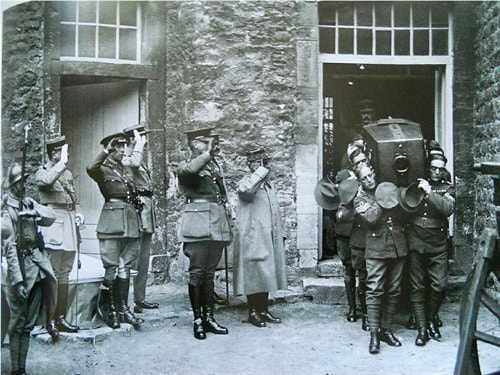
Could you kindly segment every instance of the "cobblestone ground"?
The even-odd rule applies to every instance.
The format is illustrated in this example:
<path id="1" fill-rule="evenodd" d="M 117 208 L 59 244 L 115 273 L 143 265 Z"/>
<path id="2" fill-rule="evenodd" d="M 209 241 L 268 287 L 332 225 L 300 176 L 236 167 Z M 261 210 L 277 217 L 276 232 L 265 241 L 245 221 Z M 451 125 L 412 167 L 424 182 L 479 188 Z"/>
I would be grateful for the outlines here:
<path id="1" fill-rule="evenodd" d="M 185 286 L 163 285 L 149 288 L 150 300 L 162 303 L 161 309 L 143 314 L 146 322 L 140 331 L 134 331 L 129 334 L 115 334 L 96 344 L 80 342 L 61 342 L 56 345 L 49 345 L 32 340 L 28 361 L 27 371 L 30 375 L 87 374 L 249 374 L 316 374 L 320 375 L 347 374 L 452 374 L 458 345 L 458 318 L 459 304 L 453 303 L 444 305 L 441 317 L 444 322 L 442 342 L 431 341 L 424 347 L 416 347 L 414 343 L 415 331 L 406 330 L 403 325 L 406 316 L 400 314 L 395 324 L 395 332 L 404 345 L 399 348 L 392 348 L 382 342 L 380 355 L 369 355 L 367 348 L 370 335 L 360 329 L 360 321 L 351 324 L 344 319 L 345 306 L 318 305 L 308 301 L 273 305 L 270 310 L 283 318 L 283 323 L 262 328 L 256 328 L 241 321 L 246 318 L 244 308 L 221 308 L 215 317 L 231 331 L 228 336 L 217 336 L 210 334 L 204 342 L 192 338 L 191 315 L 187 296 L 184 292 Z M 489 345 L 479 345 L 483 373 L 489 373 L 500 369 L 500 349 Z M 500 335 L 499 322 L 487 311 L 481 311 L 480 325 L 485 331 Z M 9 374 L 8 347 L 3 347 L 2 352 L 2 374 Z"/>

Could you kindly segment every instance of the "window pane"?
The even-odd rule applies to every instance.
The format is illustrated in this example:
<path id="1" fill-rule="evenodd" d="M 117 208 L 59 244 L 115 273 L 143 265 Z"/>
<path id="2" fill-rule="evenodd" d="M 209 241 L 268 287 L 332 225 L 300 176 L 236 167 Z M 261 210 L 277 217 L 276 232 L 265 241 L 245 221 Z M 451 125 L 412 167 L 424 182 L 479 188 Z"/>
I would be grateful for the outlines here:
<path id="1" fill-rule="evenodd" d="M 354 17 L 353 8 L 354 4 L 352 3 L 343 3 L 345 4 L 340 4 L 338 7 L 338 15 L 339 25 L 354 25 Z"/>
<path id="2" fill-rule="evenodd" d="M 78 31 L 78 57 L 95 57 L 95 40 L 96 26 L 81 26 L 80 24 Z"/>
<path id="3" fill-rule="evenodd" d="M 76 26 L 72 25 L 66 25 L 62 24 L 61 27 L 61 36 L 60 40 L 61 46 L 61 50 L 60 52 L 61 56 L 75 56 L 75 32 Z"/>
<path id="4" fill-rule="evenodd" d="M 320 2 L 318 8 L 319 24 L 322 25 L 335 25 L 335 5 L 328 3 L 324 2 Z"/>
<path id="5" fill-rule="evenodd" d="M 99 29 L 99 48 L 98 52 L 99 54 L 98 58 L 116 58 L 116 29 L 109 27 L 104 27 L 100 26 Z"/>
<path id="6" fill-rule="evenodd" d="M 372 20 L 372 3 L 370 2 L 364 2 L 362 3 L 357 3 L 357 24 L 360 26 L 371 26 L 373 25 Z"/>
<path id="7" fill-rule="evenodd" d="M 433 4 L 432 9 L 432 26 L 435 27 L 447 27 L 448 25 L 448 10 L 447 5 L 448 4 L 445 3 L 441 4 Z"/>
<path id="8" fill-rule="evenodd" d="M 447 30 L 433 30 L 432 33 L 432 54 L 435 55 L 447 55 L 448 51 L 448 34 Z"/>
<path id="9" fill-rule="evenodd" d="M 339 53 L 344 54 L 352 54 L 353 52 L 353 29 L 339 29 Z"/>
<path id="10" fill-rule="evenodd" d="M 376 3 L 375 4 L 375 12 L 376 26 L 391 26 L 391 3 L 385 2 L 378 2 Z"/>
<path id="11" fill-rule="evenodd" d="M 100 1 L 99 4 L 99 21 L 100 23 L 117 25 L 116 16 L 117 2 L 109 1 Z"/>
<path id="12" fill-rule="evenodd" d="M 137 45 L 136 34 L 136 30 L 130 29 L 120 29 L 119 33 L 119 59 L 128 60 L 136 60 Z"/>
<path id="13" fill-rule="evenodd" d="M 416 27 L 428 27 L 429 25 L 429 7 L 427 4 L 423 3 L 413 3 L 413 26 Z"/>
<path id="14" fill-rule="evenodd" d="M 396 30 L 395 33 L 395 54 L 398 55 L 409 55 L 410 49 L 409 41 L 410 39 L 410 32 L 407 30 Z"/>
<path id="15" fill-rule="evenodd" d="M 358 29 L 357 34 L 357 44 L 358 54 L 368 55 L 372 55 L 372 30 Z"/>
<path id="16" fill-rule="evenodd" d="M 319 39 L 320 37 L 320 52 L 323 53 L 335 53 L 335 29 L 333 28 L 328 28 L 320 27 L 320 31 L 319 29 L 320 34 Z"/>
<path id="17" fill-rule="evenodd" d="M 394 5 L 394 12 L 395 26 L 398 27 L 409 27 L 409 10 L 410 6 L 408 3 L 404 2 L 395 2 Z"/>
<path id="18" fill-rule="evenodd" d="M 389 31 L 377 31 L 376 34 L 376 54 L 379 55 L 390 55 L 391 53 L 391 32 Z"/>
<path id="19" fill-rule="evenodd" d="M 71 1 L 65 1 L 60 3 L 61 7 L 61 13 L 60 18 L 61 16 L 61 21 L 65 21 L 74 22 L 76 21 L 76 4 L 78 3 Z"/>
<path id="20" fill-rule="evenodd" d="M 96 21 L 96 1 L 80 1 L 82 2 L 78 2 L 79 10 L 79 22 L 90 22 L 95 23 Z"/>
<path id="21" fill-rule="evenodd" d="M 414 55 L 429 55 L 429 31 L 427 30 L 414 30 Z"/>
<path id="22" fill-rule="evenodd" d="M 136 26 L 137 22 L 136 10 L 137 6 L 136 2 L 127 1 L 123 1 L 119 3 L 120 13 L 120 25 Z"/>

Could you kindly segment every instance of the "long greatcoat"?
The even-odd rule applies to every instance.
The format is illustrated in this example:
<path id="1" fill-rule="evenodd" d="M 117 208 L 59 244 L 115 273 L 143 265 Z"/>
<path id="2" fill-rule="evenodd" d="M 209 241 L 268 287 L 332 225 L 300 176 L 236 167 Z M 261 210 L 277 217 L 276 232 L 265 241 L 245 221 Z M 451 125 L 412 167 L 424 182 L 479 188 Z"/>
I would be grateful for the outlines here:
<path id="1" fill-rule="evenodd" d="M 237 218 L 237 233 L 233 267 L 234 273 L 234 295 L 246 295 L 273 291 L 287 288 L 286 270 L 286 264 L 284 248 L 284 231 L 275 191 L 269 181 L 265 180 L 269 170 L 260 166 L 253 174 L 245 176 L 239 183 L 238 191 L 239 203 Z"/>

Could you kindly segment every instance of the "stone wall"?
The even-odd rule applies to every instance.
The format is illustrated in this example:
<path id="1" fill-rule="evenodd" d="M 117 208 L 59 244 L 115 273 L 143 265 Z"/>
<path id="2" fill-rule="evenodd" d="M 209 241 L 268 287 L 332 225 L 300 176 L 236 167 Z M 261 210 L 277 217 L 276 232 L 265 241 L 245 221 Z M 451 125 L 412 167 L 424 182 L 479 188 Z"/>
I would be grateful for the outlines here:
<path id="1" fill-rule="evenodd" d="M 500 162 L 500 45 L 500 30 L 498 26 L 500 22 L 500 2 L 481 2 L 476 10 L 478 27 L 475 39 L 475 48 L 477 55 L 476 72 L 477 76 L 476 85 L 476 92 L 474 105 L 475 109 L 475 141 L 473 151 L 475 162 L 493 161 Z M 485 227 L 496 228 L 495 213 L 493 203 L 493 186 L 491 176 L 478 174 L 474 181 L 476 210 L 474 231 L 476 239 Z"/>
<path id="2" fill-rule="evenodd" d="M 35 1 L 18 5 L 5 11 L 3 15 L 2 96 L 2 126 L 1 130 L 2 146 L 2 157 L 3 173 L 5 173 L 10 163 L 16 161 L 21 163 L 24 126 L 28 124 L 32 126 L 30 134 L 26 165 L 28 173 L 33 173 L 38 168 L 43 157 L 43 135 L 45 131 L 43 117 L 44 93 L 43 66 L 44 26 L 43 22 L 44 8 L 43 2 Z M 37 189 L 32 185 L 32 178 L 28 178 L 27 193 L 32 196 L 37 197 Z"/>
<path id="3" fill-rule="evenodd" d="M 215 126 L 222 140 L 220 160 L 226 175 L 231 206 L 236 209 L 236 184 L 245 172 L 244 158 L 240 155 L 246 148 L 265 147 L 273 161 L 275 180 L 281 210 L 285 221 L 287 240 L 287 263 L 292 268 L 297 266 L 296 229 L 297 223 L 295 189 L 296 179 L 294 168 L 296 149 L 296 102 L 297 82 L 296 62 L 297 58 L 295 20 L 297 16 L 297 4 L 292 1 L 266 2 L 217 1 L 168 1 L 167 6 L 166 122 L 168 143 L 167 148 L 172 162 L 179 162 L 188 157 L 187 146 L 183 131 L 191 129 Z M 182 200 L 180 192 L 171 186 L 169 190 L 168 252 L 172 257 L 171 271 L 173 275 L 178 267 L 177 257 L 180 247 L 174 243 Z"/>

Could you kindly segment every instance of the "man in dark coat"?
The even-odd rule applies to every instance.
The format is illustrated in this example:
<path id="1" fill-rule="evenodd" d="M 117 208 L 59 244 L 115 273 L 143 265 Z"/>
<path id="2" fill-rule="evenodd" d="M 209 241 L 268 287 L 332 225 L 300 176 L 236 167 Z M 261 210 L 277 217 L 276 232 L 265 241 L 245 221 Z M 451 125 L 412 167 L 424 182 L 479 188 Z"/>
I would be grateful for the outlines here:
<path id="1" fill-rule="evenodd" d="M 392 332 L 392 323 L 401 290 L 401 280 L 405 257 L 408 251 L 403 215 L 397 204 L 397 187 L 390 183 L 383 183 L 377 186 L 375 179 L 375 174 L 370 167 L 362 167 L 358 173 L 358 178 L 361 183 L 362 187 L 354 199 L 355 212 L 360 216 L 367 226 L 365 257 L 366 261 L 367 279 L 366 303 L 371 337 L 369 347 L 369 352 L 374 355 L 380 351 L 380 341 L 384 341 L 391 346 L 401 346 L 401 343 Z"/>
<path id="2" fill-rule="evenodd" d="M 416 346 L 424 346 L 428 338 L 427 333 L 433 338 L 437 339 L 441 337 L 436 316 L 443 301 L 447 284 L 448 272 L 447 238 L 448 234 L 448 217 L 453 213 L 455 199 L 453 185 L 445 179 L 446 167 L 446 158 L 441 150 L 434 150 L 429 153 L 428 180 L 420 179 L 418 185 L 425 195 L 423 201 L 418 207 L 411 221 L 408 233 L 409 251 L 410 295 L 418 329 L 418 333 L 415 342 Z M 430 281 L 430 293 L 427 306 L 425 306 L 425 278 L 427 274 Z"/>
<path id="3" fill-rule="evenodd" d="M 138 256 L 140 243 L 140 220 L 137 211 L 136 191 L 134 183 L 128 176 L 130 174 L 122 163 L 126 141 L 124 133 L 117 133 L 104 137 L 101 141 L 103 148 L 91 165 L 87 167 L 87 173 L 98 185 L 101 193 L 105 200 L 96 228 L 102 262 L 105 269 L 104 281 L 101 286 L 101 295 L 100 306 L 108 309 L 108 313 L 101 313 L 103 318 L 107 320 L 107 324 L 112 328 L 120 328 L 120 322 L 132 324 L 135 328 L 144 322 L 141 318 L 136 318 L 129 308 L 127 299 L 130 282 L 130 271 L 132 264 Z M 123 275 L 117 275 L 120 262 L 123 262 Z"/>
<path id="4" fill-rule="evenodd" d="M 271 177 L 272 173 L 264 149 L 257 149 L 247 152 L 247 164 L 251 174 L 247 174 L 239 181 L 238 188 L 239 203 L 237 216 L 238 242 L 234 254 L 234 286 L 236 295 L 247 295 L 249 315 L 248 321 L 256 327 L 266 327 L 266 322 L 273 323 L 281 323 L 281 319 L 273 316 L 268 310 L 268 302 L 269 292 L 287 288 L 286 263 L 284 247 L 284 230 L 275 190 L 272 184 Z"/>
<path id="5" fill-rule="evenodd" d="M 183 243 L 183 252 L 190 259 L 189 270 L 189 294 L 194 316 L 193 327 L 195 339 L 206 339 L 206 332 L 211 332 L 217 334 L 228 334 L 228 329 L 219 325 L 214 318 L 214 276 L 216 268 L 221 258 L 223 249 L 233 240 L 229 221 L 231 216 L 227 212 L 227 199 L 222 170 L 215 158 L 218 151 L 218 136 L 213 134 L 209 128 L 186 132 L 190 149 L 192 154 L 192 159 L 178 165 L 178 178 L 180 187 L 186 198 L 186 203 L 182 215 L 178 241 Z"/>
<path id="6" fill-rule="evenodd" d="M 84 220 L 79 208 L 79 203 L 76 197 L 72 173 L 67 169 L 68 157 L 68 147 L 64 135 L 46 142 L 48 160 L 36 173 L 36 183 L 40 192 L 40 203 L 53 208 L 57 216 L 56 222 L 48 228 L 42 228 L 46 249 L 58 282 L 57 295 L 57 304 L 54 318 L 59 331 L 72 332 L 77 332 L 79 328 L 65 320 L 68 305 L 69 275 L 73 267 L 76 253 L 78 248 L 77 221 L 82 224 Z"/>
<path id="7" fill-rule="evenodd" d="M 24 375 L 29 347 L 30 334 L 40 314 L 44 314 L 47 321 L 47 329 L 54 342 L 58 339 L 58 331 L 51 319 L 55 310 L 57 283 L 49 258 L 43 250 L 43 245 L 37 226 L 49 226 L 56 220 L 56 214 L 51 208 L 39 204 L 31 198 L 24 198 L 21 212 L 19 211 L 22 174 L 21 167 L 15 163 L 9 168 L 7 173 L 9 192 L 2 201 L 2 253 L 6 256 L 8 290 L 7 295 L 10 312 L 10 321 L 9 325 L 11 369 L 12 374 Z M 18 238 L 19 234 L 18 220 L 20 216 L 22 223 L 22 238 Z"/>
<path id="8" fill-rule="evenodd" d="M 123 163 L 132 173 L 131 177 L 135 184 L 137 189 L 137 193 L 140 206 L 141 231 L 140 238 L 140 249 L 135 268 L 138 272 L 134 280 L 134 313 L 141 313 L 143 309 L 155 309 L 159 308 L 159 304 L 146 301 L 146 287 L 152 239 L 156 224 L 154 208 L 151 173 L 148 167 L 144 161 L 144 157 L 146 142 L 146 131 L 142 124 L 123 129 L 128 141 L 129 153 L 124 156 Z"/>

